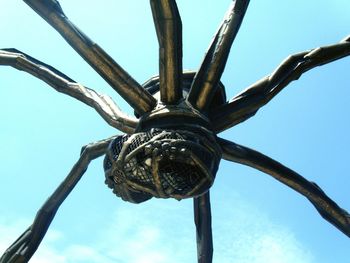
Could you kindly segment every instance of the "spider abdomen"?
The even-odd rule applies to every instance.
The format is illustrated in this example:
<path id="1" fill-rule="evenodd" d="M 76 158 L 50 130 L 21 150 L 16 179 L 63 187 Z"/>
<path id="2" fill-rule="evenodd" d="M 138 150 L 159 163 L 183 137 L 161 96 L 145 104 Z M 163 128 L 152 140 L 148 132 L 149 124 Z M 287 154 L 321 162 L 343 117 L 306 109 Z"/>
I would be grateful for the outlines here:
<path id="1" fill-rule="evenodd" d="M 115 194 L 124 200 L 135 203 L 139 203 L 147 200 L 153 197 L 164 198 L 171 198 L 181 199 L 200 195 L 207 191 L 213 183 L 221 156 L 216 143 L 214 136 L 210 135 L 209 136 L 201 135 L 192 131 L 152 129 L 145 132 L 141 132 L 131 135 L 125 135 L 117 137 L 110 145 L 105 159 L 104 166 L 107 185 L 112 188 Z"/>

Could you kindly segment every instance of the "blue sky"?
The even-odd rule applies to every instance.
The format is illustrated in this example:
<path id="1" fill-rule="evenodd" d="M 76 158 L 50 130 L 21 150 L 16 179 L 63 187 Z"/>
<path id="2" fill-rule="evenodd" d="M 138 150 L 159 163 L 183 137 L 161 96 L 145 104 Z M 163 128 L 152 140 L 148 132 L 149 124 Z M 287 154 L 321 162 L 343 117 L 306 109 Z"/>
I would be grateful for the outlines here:
<path id="1" fill-rule="evenodd" d="M 79 102 L 56 92 L 40 81 L 27 74 L 8 67 L 0 67 L 1 110 L 0 151 L 0 250 L 4 250 L 31 222 L 37 210 L 68 172 L 77 159 L 82 145 L 120 133 L 110 127 L 91 109 Z M 123 263 L 196 262 L 195 234 L 192 211 L 192 200 L 152 200 L 140 205 L 129 204 L 117 199 L 105 185 L 101 159 L 92 163 L 89 170 L 58 212 L 47 235 L 32 262 L 66 263 L 71 262 L 119 262 Z M 349 239 L 322 218 L 305 198 L 261 172 L 236 164 L 222 161 L 215 183 L 211 190 L 213 217 L 214 245 L 214 262 L 229 263 L 350 262 Z M 348 163 L 350 140 L 349 136 L 350 62 L 349 58 L 313 70 L 289 86 L 251 119 L 225 132 L 221 136 L 262 152 L 283 163 L 319 185 L 343 208 L 350 210 Z M 226 87 L 229 98 L 272 71 L 287 55 L 319 46 L 338 42 L 350 33 L 350 2 L 346 0 L 322 1 L 311 0 L 277 1 L 251 1 L 245 20 L 235 42 L 222 80 Z M 140 83 L 158 73 L 158 47 L 148 1 L 105 0 L 101 1 L 60 0 L 67 16 L 82 30 L 102 47 Z M 16 48 L 55 67 L 82 84 L 113 97 L 123 110 L 132 115 L 132 110 L 61 38 L 52 28 L 21 1 L 0 0 L 0 46 Z M 184 69 L 197 69 L 206 49 L 231 1 L 178 0 L 184 31 Z"/>

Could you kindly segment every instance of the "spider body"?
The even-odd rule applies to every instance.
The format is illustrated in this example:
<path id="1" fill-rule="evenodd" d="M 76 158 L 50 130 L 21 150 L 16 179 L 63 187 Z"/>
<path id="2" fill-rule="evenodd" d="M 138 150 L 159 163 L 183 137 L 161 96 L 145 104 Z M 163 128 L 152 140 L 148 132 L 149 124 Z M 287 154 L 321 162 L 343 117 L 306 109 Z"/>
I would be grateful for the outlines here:
<path id="1" fill-rule="evenodd" d="M 182 199 L 192 197 L 194 201 L 194 219 L 196 226 L 198 263 L 212 263 L 213 248 L 211 226 L 211 214 L 209 190 L 214 181 L 220 158 L 252 167 L 269 175 L 307 198 L 322 216 L 346 235 L 350 237 L 350 215 L 325 194 L 318 186 L 282 164 L 259 152 L 218 137 L 217 134 L 250 118 L 291 82 L 297 79 L 305 72 L 313 68 L 350 55 L 350 36 L 335 44 L 301 52 L 287 57 L 272 73 L 254 83 L 228 101 L 220 79 L 224 70 L 231 46 L 238 32 L 248 6 L 249 0 L 233 0 L 231 5 L 211 43 L 199 68 L 195 73 L 182 71 L 182 24 L 175 0 L 150 0 L 151 8 L 159 44 L 159 77 L 154 77 L 142 86 L 135 80 L 100 47 L 79 30 L 65 15 L 57 0 L 24 0 L 28 5 L 58 31 L 80 56 L 85 59 L 100 76 L 134 108 L 136 118 L 128 116 L 119 109 L 112 99 L 78 83 L 54 68 L 16 49 L 0 49 L 0 65 L 10 66 L 27 72 L 44 81 L 56 90 L 78 100 L 95 109 L 100 116 L 111 126 L 125 133 L 92 143 L 82 148 L 79 159 L 66 177 L 39 210 L 32 224 L 5 252 L 0 259 L 1 263 L 20 263 L 29 261 L 37 249 L 60 206 L 82 177 L 91 161 L 101 156 L 105 156 L 104 165 L 107 185 L 123 200 L 135 203 L 141 203 L 153 197 Z"/>
<path id="2" fill-rule="evenodd" d="M 140 121 L 135 134 L 120 136 L 113 140 L 108 149 L 104 164 L 106 183 L 116 195 L 129 202 L 138 203 L 145 201 L 153 197 L 182 199 L 199 196 L 207 192 L 214 182 L 215 177 L 221 157 L 221 150 L 216 140 L 216 135 L 212 130 L 210 121 L 206 115 L 196 110 L 184 98 L 173 105 L 159 103 L 153 111 L 140 117 Z M 144 86 L 155 98 L 159 98 L 159 76 L 150 79 Z M 185 72 L 182 84 L 183 97 L 186 98 L 196 72 Z M 217 107 L 225 102 L 225 92 L 223 84 L 220 83 L 211 107 Z"/>
<path id="3" fill-rule="evenodd" d="M 121 136 L 112 141 L 107 152 L 104 164 L 107 185 L 113 189 L 115 194 L 119 196 L 124 200 L 137 203 L 147 200 L 152 197 L 167 198 L 171 197 L 180 200 L 180 199 L 199 196 L 208 191 L 214 180 L 221 156 L 219 148 L 212 134 L 204 134 L 202 130 L 176 130 L 155 128 L 148 131 L 137 133 L 130 136 Z"/>

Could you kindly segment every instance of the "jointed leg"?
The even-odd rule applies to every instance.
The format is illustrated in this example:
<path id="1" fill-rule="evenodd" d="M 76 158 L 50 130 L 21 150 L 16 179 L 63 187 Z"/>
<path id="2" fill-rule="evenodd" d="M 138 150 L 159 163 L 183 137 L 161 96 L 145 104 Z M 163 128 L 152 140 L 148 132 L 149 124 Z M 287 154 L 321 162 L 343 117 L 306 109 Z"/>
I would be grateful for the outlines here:
<path id="1" fill-rule="evenodd" d="M 231 5 L 209 48 L 201 65 L 194 79 L 189 95 L 188 100 L 196 109 L 205 111 L 210 104 L 215 92 L 226 64 L 230 49 L 242 22 L 250 0 L 234 0 Z"/>
<path id="2" fill-rule="evenodd" d="M 54 68 L 27 55 L 26 54 L 15 49 L 0 49 L 0 65 L 11 66 L 19 70 L 22 70 L 46 82 L 56 90 L 59 92 L 66 94 L 79 100 L 92 107 L 112 126 L 126 133 L 132 133 L 135 129 L 137 125 L 137 120 L 130 117 L 123 113 L 113 101 L 112 99 L 107 96 L 98 94 L 98 93 L 91 89 L 87 88 L 76 82 Z"/>
<path id="3" fill-rule="evenodd" d="M 242 92 L 231 99 L 229 103 L 215 109 L 210 116 L 214 123 L 214 128 L 218 133 L 248 119 L 256 113 L 260 108 L 266 104 L 284 88 L 291 82 L 298 79 L 302 74 L 313 68 L 350 55 L 350 36 L 338 43 L 333 45 L 316 48 L 312 50 L 299 53 L 290 56 L 281 63 L 274 72 L 255 83 Z"/>
<path id="4" fill-rule="evenodd" d="M 212 263 L 213 249 L 212 233 L 211 222 L 211 215 L 210 198 L 209 191 L 201 196 L 194 199 L 194 216 L 196 228 L 197 246 L 197 251 L 198 263 Z"/>
<path id="5" fill-rule="evenodd" d="M 98 158 L 105 153 L 110 142 L 113 138 L 108 139 L 90 144 L 83 148 L 79 159 L 63 182 L 59 186 L 51 196 L 47 200 L 37 213 L 33 223 L 5 252 L 0 259 L 0 263 L 18 263 L 27 262 L 32 257 L 47 231 L 59 207 L 81 178 L 85 172 L 91 160 Z"/>
<path id="6" fill-rule="evenodd" d="M 162 1 L 156 0 L 150 0 L 156 30 L 159 43 L 159 69 L 160 89 L 161 101 L 167 104 L 174 104 L 179 101 L 182 97 L 181 81 L 182 77 L 182 24 L 178 9 L 175 0 L 166 0 Z"/>
<path id="7" fill-rule="evenodd" d="M 315 207 L 324 219 L 328 221 L 349 237 L 350 237 L 350 215 L 345 210 L 341 208 L 332 200 L 314 183 L 307 180 L 303 177 L 295 172 L 276 161 L 258 152 L 248 148 L 220 138 L 219 142 L 223 151 L 223 158 L 227 160 L 246 165 L 259 170 L 270 175 L 279 181 L 305 196 Z"/>
<path id="8" fill-rule="evenodd" d="M 40 0 L 24 0 L 29 6 L 41 16 L 62 35 L 65 40 L 75 49 L 77 53 L 85 59 L 119 94 L 140 114 L 151 111 L 156 106 L 156 100 L 120 66 L 102 49 L 97 44 L 93 42 L 73 24 L 68 19 L 63 12 L 57 0 L 48 0 L 44 1 Z"/>

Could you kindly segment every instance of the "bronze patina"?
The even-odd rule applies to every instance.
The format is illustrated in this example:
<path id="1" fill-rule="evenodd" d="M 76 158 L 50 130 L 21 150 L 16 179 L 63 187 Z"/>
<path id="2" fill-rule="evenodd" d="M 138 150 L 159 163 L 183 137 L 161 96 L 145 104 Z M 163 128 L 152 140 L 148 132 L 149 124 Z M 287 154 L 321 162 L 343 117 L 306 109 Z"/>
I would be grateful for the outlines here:
<path id="1" fill-rule="evenodd" d="M 243 164 L 264 172 L 306 197 L 323 217 L 350 238 L 350 215 L 326 195 L 318 186 L 287 167 L 259 152 L 218 137 L 217 134 L 250 118 L 285 87 L 310 69 L 350 55 L 350 36 L 338 43 L 302 52 L 289 56 L 278 66 L 274 72 L 251 85 L 239 94 L 227 101 L 224 86 L 220 81 L 233 42 L 242 22 L 248 6 L 249 0 L 234 0 L 208 49 L 201 65 L 196 72 L 187 72 L 182 70 L 182 23 L 175 0 L 150 0 L 151 7 L 159 44 L 159 76 L 154 77 L 142 85 L 135 80 L 102 49 L 75 26 L 66 16 L 57 0 L 23 0 L 28 5 L 58 31 L 80 56 L 86 60 L 101 77 L 134 108 L 136 117 L 131 117 L 122 112 L 110 98 L 101 94 L 78 83 L 54 68 L 16 49 L 0 49 L 0 65 L 7 65 L 26 72 L 42 80 L 58 91 L 81 101 L 94 109 L 111 126 L 125 133 L 121 136 L 116 136 L 84 146 L 79 159 L 65 179 L 38 211 L 33 223 L 5 252 L 0 259 L 2 263 L 27 262 L 34 254 L 60 206 L 81 178 L 92 160 L 104 155 L 104 164 L 106 183 L 117 196 L 128 202 L 139 203 L 146 201 L 153 197 L 182 199 L 194 198 L 194 217 L 196 226 L 198 263 L 212 263 L 213 248 L 211 226 L 211 216 L 209 190 L 213 183 L 221 159 Z"/>

